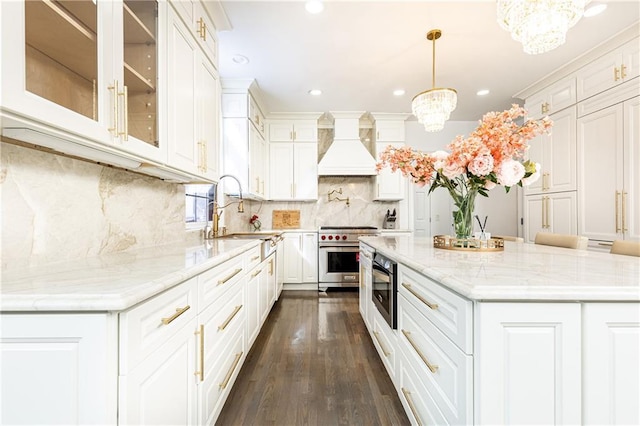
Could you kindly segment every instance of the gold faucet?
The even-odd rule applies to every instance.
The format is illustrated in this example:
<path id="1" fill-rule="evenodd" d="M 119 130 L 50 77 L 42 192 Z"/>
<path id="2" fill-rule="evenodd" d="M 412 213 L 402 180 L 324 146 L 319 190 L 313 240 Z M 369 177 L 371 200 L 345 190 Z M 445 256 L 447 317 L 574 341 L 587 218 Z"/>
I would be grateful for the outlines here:
<path id="1" fill-rule="evenodd" d="M 331 195 L 334 193 L 342 194 L 342 189 L 341 187 L 337 190 L 333 190 L 328 192 L 328 202 L 335 201 L 345 201 L 347 206 L 351 205 L 350 204 L 350 201 L 348 196 L 345 200 L 345 198 L 340 198 L 336 196 L 335 195 L 333 199 L 332 200 Z"/>
<path id="2" fill-rule="evenodd" d="M 232 204 L 238 203 L 238 213 L 244 213 L 244 206 L 242 196 L 242 188 L 240 182 L 237 178 L 232 175 L 227 174 L 220 176 L 218 182 L 224 178 L 229 177 L 233 179 L 238 183 L 239 191 L 239 201 L 233 201 L 223 206 L 219 206 L 218 202 L 215 199 L 207 204 L 207 207 L 213 205 L 212 221 L 212 225 L 211 229 L 207 229 L 209 228 L 208 224 L 204 229 L 204 239 L 211 239 L 220 237 L 219 226 L 219 221 L 222 214 L 222 210 Z"/>

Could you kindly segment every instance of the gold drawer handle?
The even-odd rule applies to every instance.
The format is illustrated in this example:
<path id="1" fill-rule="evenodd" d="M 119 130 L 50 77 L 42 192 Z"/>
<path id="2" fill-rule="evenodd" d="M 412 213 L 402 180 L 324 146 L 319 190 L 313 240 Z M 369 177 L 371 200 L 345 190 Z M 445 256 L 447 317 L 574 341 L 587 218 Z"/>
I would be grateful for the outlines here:
<path id="1" fill-rule="evenodd" d="M 386 350 L 384 345 L 382 343 L 379 336 L 379 333 L 375 331 L 373 331 L 374 336 L 376 339 L 382 350 L 385 357 L 388 357 L 391 353 Z"/>
<path id="2" fill-rule="evenodd" d="M 421 351 L 411 337 L 411 333 L 410 332 L 403 329 L 402 328 L 402 332 L 405 336 L 413 348 L 431 372 L 434 373 L 439 369 L 438 365 L 434 365 L 430 363 L 426 357 Z"/>
<path id="3" fill-rule="evenodd" d="M 250 261 L 251 262 L 253 262 L 260 259 L 260 256 L 254 256 L 256 257 L 252 257 Z"/>
<path id="4" fill-rule="evenodd" d="M 406 283 L 402 283 L 402 286 L 405 287 L 408 291 L 431 309 L 434 310 L 438 309 L 438 304 L 429 302 L 422 296 L 413 289 L 411 285 Z"/>
<path id="5" fill-rule="evenodd" d="M 218 285 L 222 285 L 229 281 L 239 273 L 242 271 L 242 268 L 239 268 L 237 269 L 225 278 L 221 280 L 218 281 Z"/>
<path id="6" fill-rule="evenodd" d="M 227 385 L 240 360 L 242 356 L 243 352 L 242 352 L 235 354 L 235 358 L 233 363 L 231 367 L 227 373 L 223 382 L 219 384 L 219 388 L 220 390 L 225 389 Z"/>
<path id="7" fill-rule="evenodd" d="M 260 274 L 261 273 L 261 269 L 259 269 L 257 270 L 251 274 L 251 278 L 253 278 Z"/>
<path id="8" fill-rule="evenodd" d="M 407 389 L 403 387 L 402 391 L 409 405 L 409 407 L 418 425 L 421 426 L 423 425 L 419 417 L 414 403 L 412 399 L 411 394 Z"/>
<path id="9" fill-rule="evenodd" d="M 162 324 L 167 325 L 174 321 L 176 319 L 181 315 L 190 309 L 190 305 L 187 305 L 183 308 L 176 308 L 176 312 L 171 316 L 167 318 L 162 318 L 161 320 Z"/>
<path id="10" fill-rule="evenodd" d="M 204 338 L 204 326 L 205 325 L 201 324 L 198 330 L 194 334 L 199 336 L 200 343 L 199 348 L 199 358 L 200 356 L 199 370 L 194 373 L 202 383 L 204 379 L 204 349 L 205 345 Z"/>
<path id="11" fill-rule="evenodd" d="M 224 330 L 241 309 L 244 305 L 238 305 L 240 306 L 236 306 L 234 310 L 228 318 L 219 326 L 218 325 L 218 330 L 220 331 Z"/>

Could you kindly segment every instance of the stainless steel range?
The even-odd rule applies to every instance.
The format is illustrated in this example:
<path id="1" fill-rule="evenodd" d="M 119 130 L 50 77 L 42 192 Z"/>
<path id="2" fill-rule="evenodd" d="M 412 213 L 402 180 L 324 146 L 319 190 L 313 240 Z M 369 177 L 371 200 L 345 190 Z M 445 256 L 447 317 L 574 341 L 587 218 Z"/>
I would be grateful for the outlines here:
<path id="1" fill-rule="evenodd" d="M 335 226 L 322 226 L 319 231 L 318 250 L 318 285 L 321 292 L 330 287 L 359 287 L 359 237 L 367 235 L 378 235 L 378 228 L 365 226 L 357 227 Z"/>

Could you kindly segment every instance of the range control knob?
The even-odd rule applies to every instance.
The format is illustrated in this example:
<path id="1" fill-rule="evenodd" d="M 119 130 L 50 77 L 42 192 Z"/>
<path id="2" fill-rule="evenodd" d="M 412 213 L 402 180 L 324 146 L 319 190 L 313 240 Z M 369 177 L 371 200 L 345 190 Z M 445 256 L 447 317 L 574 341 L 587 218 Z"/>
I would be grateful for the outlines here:
<path id="1" fill-rule="evenodd" d="M 346 234 L 345 236 L 344 234 L 342 237 L 342 240 L 346 240 L 347 238 Z"/>
<path id="2" fill-rule="evenodd" d="M 321 237 L 321 240 L 325 240 L 326 238 L 325 234 L 324 236 L 323 234 Z"/>
<path id="3" fill-rule="evenodd" d="M 340 240 L 340 236 L 338 235 L 336 235 L 335 238 L 336 240 Z"/>
<path id="4" fill-rule="evenodd" d="M 329 240 L 333 240 L 333 236 L 331 235 L 329 235 L 328 238 Z"/>

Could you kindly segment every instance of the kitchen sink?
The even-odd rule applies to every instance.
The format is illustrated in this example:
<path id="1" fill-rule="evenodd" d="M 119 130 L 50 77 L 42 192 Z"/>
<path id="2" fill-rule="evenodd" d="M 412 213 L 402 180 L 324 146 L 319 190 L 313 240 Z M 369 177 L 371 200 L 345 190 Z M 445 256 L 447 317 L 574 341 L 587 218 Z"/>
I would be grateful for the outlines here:
<path id="1" fill-rule="evenodd" d="M 277 242 L 281 240 L 281 232 L 254 232 L 250 233 L 236 233 L 225 235 L 218 238 L 221 239 L 235 239 L 258 240 L 262 240 L 261 251 L 261 256 L 262 260 L 263 260 L 272 254 L 276 250 L 276 246 Z"/>

